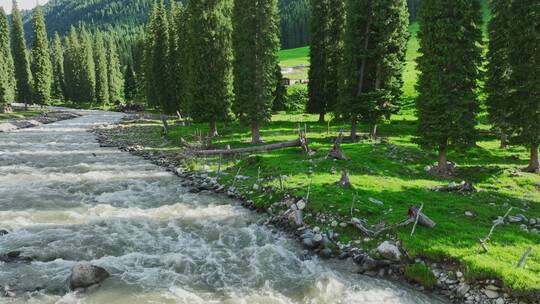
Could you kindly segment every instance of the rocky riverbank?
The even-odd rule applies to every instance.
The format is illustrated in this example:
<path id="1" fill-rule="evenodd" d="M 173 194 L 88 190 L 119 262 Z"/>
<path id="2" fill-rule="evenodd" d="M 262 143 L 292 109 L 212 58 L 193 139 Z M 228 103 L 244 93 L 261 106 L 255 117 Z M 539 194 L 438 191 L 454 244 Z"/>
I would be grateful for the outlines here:
<path id="1" fill-rule="evenodd" d="M 75 113 L 66 111 L 55 111 L 51 112 L 47 112 L 28 118 L 15 119 L 4 122 L 0 122 L 0 132 L 7 132 L 19 129 L 35 127 L 42 125 L 64 120 L 72 119 L 81 116 Z"/>
<path id="2" fill-rule="evenodd" d="M 288 196 L 282 201 L 274 204 L 269 208 L 257 208 L 250 195 L 250 191 L 241 190 L 231 185 L 222 184 L 213 172 L 195 172 L 188 170 L 182 158 L 176 153 L 157 152 L 146 149 L 149 143 L 124 133 L 124 130 L 113 125 L 99 127 L 93 130 L 102 146 L 107 147 L 114 147 L 149 160 L 184 179 L 183 185 L 189 188 L 191 192 L 211 191 L 224 194 L 240 200 L 245 207 L 270 214 L 267 224 L 288 232 L 300 241 L 306 250 L 302 257 L 308 259 L 316 254 L 323 258 L 352 259 L 359 267 L 359 271 L 367 275 L 384 277 L 399 280 L 408 280 L 405 274 L 407 267 L 414 264 L 426 265 L 430 270 L 435 281 L 433 291 L 445 297 L 454 303 L 481 304 L 507 304 L 540 303 L 538 294 L 517 295 L 504 288 L 501 283 L 495 280 L 468 280 L 465 275 L 466 271 L 458 264 L 448 260 L 435 263 L 419 259 L 410 259 L 395 235 L 387 234 L 380 238 L 378 246 L 371 250 L 363 250 L 355 240 L 344 244 L 336 240 L 339 235 L 330 229 L 324 231 L 317 226 L 307 227 L 298 215 L 313 217 L 321 222 L 330 223 L 330 227 L 355 225 L 354 222 L 334 217 L 330 214 L 311 214 L 309 210 L 305 210 L 304 198 Z M 272 189 L 259 189 L 271 194 Z M 371 242 L 376 240 L 365 238 L 363 242 Z M 426 288 L 418 284 L 412 282 L 419 289 Z M 250 178 L 236 175 L 235 179 Z M 228 174 L 221 171 L 222 176 Z M 253 187 L 261 187 L 255 183 Z"/>

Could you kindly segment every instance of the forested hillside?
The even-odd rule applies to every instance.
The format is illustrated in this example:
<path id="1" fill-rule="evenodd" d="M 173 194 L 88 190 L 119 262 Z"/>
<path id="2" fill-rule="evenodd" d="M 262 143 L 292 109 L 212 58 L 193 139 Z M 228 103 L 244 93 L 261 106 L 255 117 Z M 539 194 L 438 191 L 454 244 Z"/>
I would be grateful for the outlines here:
<path id="1" fill-rule="evenodd" d="M 142 25 L 146 22 L 152 0 L 52 0 L 43 8 L 49 36 L 56 32 L 62 35 L 67 33 L 71 25 L 85 25 L 91 30 L 97 28 L 114 32 L 123 37 L 125 41 L 133 41 L 143 33 Z M 281 40 L 283 48 L 291 48 L 308 45 L 310 34 L 309 20 L 311 15 L 309 0 L 279 0 L 279 5 L 281 21 Z M 408 0 L 411 13 L 411 18 L 415 18 L 419 0 Z M 31 33 L 30 11 L 24 15 L 25 33 Z M 31 41 L 31 36 L 26 38 Z"/>

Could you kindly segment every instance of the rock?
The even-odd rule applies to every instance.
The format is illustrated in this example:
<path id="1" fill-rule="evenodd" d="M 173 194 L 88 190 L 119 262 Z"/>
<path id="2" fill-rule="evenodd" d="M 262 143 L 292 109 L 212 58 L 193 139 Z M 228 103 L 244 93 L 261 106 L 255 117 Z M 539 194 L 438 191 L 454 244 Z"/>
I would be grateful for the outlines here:
<path id="1" fill-rule="evenodd" d="M 384 203 L 383 202 L 378 200 L 374 198 L 369 198 L 368 200 L 373 203 L 380 206 L 384 206 Z"/>
<path id="2" fill-rule="evenodd" d="M 502 298 L 498 298 L 495 302 L 495 304 L 505 304 L 505 300 Z"/>
<path id="3" fill-rule="evenodd" d="M 509 215 L 507 218 L 510 223 L 518 223 L 522 221 L 522 218 L 521 217 Z"/>
<path id="4" fill-rule="evenodd" d="M 465 297 L 465 295 L 469 292 L 470 288 L 471 287 L 467 284 L 466 283 L 459 285 L 459 286 L 456 291 L 459 296 L 461 297 Z"/>
<path id="5" fill-rule="evenodd" d="M 316 233 L 312 239 L 313 243 L 318 244 L 322 243 L 323 237 L 321 234 L 317 233 L 317 235 Z"/>
<path id="6" fill-rule="evenodd" d="M 536 219 L 532 218 L 530 219 L 529 220 L 529 225 L 533 225 L 533 226 L 537 224 L 537 223 Z"/>
<path id="7" fill-rule="evenodd" d="M 469 217 L 473 217 L 474 215 L 472 212 L 468 211 L 466 211 L 465 214 L 465 216 Z"/>
<path id="8" fill-rule="evenodd" d="M 326 248 L 324 249 L 319 252 L 319 256 L 324 259 L 328 259 L 332 257 L 332 250 L 328 248 Z"/>
<path id="9" fill-rule="evenodd" d="M 489 285 L 485 287 L 486 290 L 497 291 L 501 290 L 500 289 L 500 288 L 494 285 Z"/>
<path id="10" fill-rule="evenodd" d="M 312 249 L 316 247 L 312 240 L 313 239 L 307 238 L 302 240 L 302 244 L 304 247 L 308 249 Z"/>
<path id="11" fill-rule="evenodd" d="M 0 229 L 0 236 L 6 235 L 9 234 L 9 231 L 8 231 L 4 229 Z"/>
<path id="12" fill-rule="evenodd" d="M 301 200 L 297 202 L 296 205 L 297 206 L 299 210 L 301 210 L 305 209 L 306 205 L 306 204 L 304 200 Z"/>
<path id="13" fill-rule="evenodd" d="M 521 224 L 520 226 L 520 230 L 524 231 L 528 231 L 528 226 L 524 224 Z"/>
<path id="14" fill-rule="evenodd" d="M 389 260 L 394 261 L 400 261 L 402 256 L 402 255 L 398 247 L 394 244 L 389 241 L 385 241 L 377 247 L 377 252 L 383 257 Z"/>
<path id="15" fill-rule="evenodd" d="M 69 279 L 70 288 L 73 290 L 80 288 L 87 288 L 93 285 L 100 284 L 111 275 L 104 269 L 104 268 L 86 263 L 80 263 L 75 265 L 72 269 L 71 275 Z"/>
<path id="16" fill-rule="evenodd" d="M 30 262 L 34 259 L 32 258 L 27 256 L 23 256 L 21 251 L 12 251 L 4 255 L 0 255 L 0 262 L 11 263 L 18 263 L 20 262 L 25 263 Z"/>
<path id="17" fill-rule="evenodd" d="M 485 289 L 484 291 L 483 289 L 484 294 L 489 298 L 491 299 L 495 299 L 499 297 L 499 293 L 496 291 Z"/>

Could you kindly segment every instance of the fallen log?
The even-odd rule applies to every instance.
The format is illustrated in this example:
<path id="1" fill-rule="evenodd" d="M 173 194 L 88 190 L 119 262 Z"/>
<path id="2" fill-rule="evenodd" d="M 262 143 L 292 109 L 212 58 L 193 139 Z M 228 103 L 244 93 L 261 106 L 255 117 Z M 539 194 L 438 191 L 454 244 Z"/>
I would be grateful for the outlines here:
<path id="1" fill-rule="evenodd" d="M 194 154 L 198 156 L 224 155 L 232 155 L 250 153 L 262 152 L 266 152 L 293 147 L 301 147 L 306 154 L 310 154 L 314 152 L 308 147 L 307 140 L 305 137 L 305 133 L 301 132 L 298 139 L 286 142 L 272 144 L 259 146 L 245 147 L 247 148 L 229 149 L 203 150 L 195 151 Z"/>
<path id="2" fill-rule="evenodd" d="M 409 219 L 411 219 L 414 221 L 418 220 L 417 221 L 418 224 L 426 227 L 433 228 L 436 226 L 436 223 L 423 213 L 422 212 L 418 207 L 414 206 L 412 206 L 411 208 L 410 206 L 408 213 Z"/>

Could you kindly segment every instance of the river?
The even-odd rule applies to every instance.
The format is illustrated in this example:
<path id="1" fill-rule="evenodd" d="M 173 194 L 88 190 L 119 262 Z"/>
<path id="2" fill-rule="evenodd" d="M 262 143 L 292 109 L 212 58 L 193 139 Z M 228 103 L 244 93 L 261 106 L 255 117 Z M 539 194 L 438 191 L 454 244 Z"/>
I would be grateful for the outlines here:
<path id="1" fill-rule="evenodd" d="M 0 298 L 0 303 L 93 303 L 97 304 L 136 303 L 301 303 L 428 304 L 443 303 L 435 298 L 400 284 L 356 274 L 353 263 L 339 261 L 301 260 L 302 249 L 297 242 L 259 223 L 263 220 L 262 216 L 246 210 L 236 202 L 221 195 L 210 193 L 192 194 L 182 186 L 179 178 L 143 159 L 112 148 L 101 148 L 88 129 L 96 125 L 119 120 L 122 114 L 82 110 L 82 117 L 39 127 L 0 134 L 0 229 L 8 229 L 10 233 L 0 237 L 0 255 L 17 250 L 36 259 L 30 263 L 0 263 L 0 285 L 8 285 L 18 293 L 16 299 Z M 107 269 L 112 275 L 98 290 L 83 294 L 69 293 L 67 281 L 72 266 L 79 261 L 87 261 Z"/>

